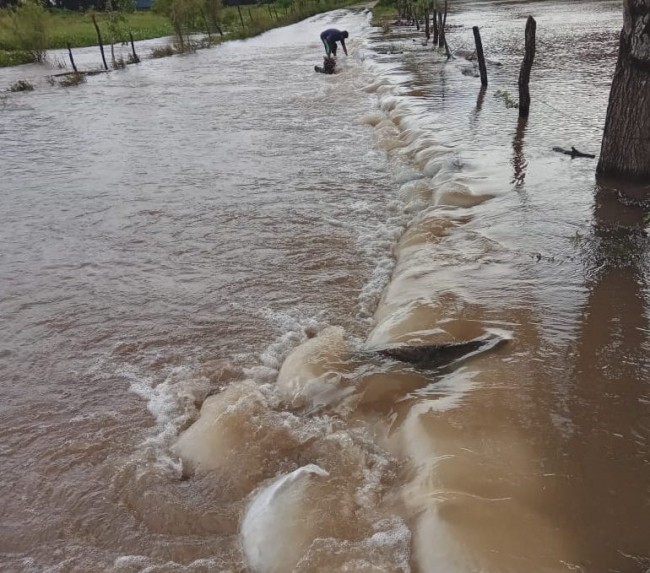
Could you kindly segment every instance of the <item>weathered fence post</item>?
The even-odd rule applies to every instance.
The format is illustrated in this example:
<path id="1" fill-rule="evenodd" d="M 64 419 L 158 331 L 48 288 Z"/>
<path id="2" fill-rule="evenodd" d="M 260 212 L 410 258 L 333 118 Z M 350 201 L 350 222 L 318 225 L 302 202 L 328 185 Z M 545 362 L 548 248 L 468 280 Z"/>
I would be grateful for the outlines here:
<path id="1" fill-rule="evenodd" d="M 433 37 L 432 44 L 435 48 L 437 45 L 439 40 L 438 21 L 438 11 L 434 6 L 432 17 L 433 33 Z"/>
<path id="2" fill-rule="evenodd" d="M 473 29 L 479 67 L 482 87 L 488 85 L 487 73 L 482 44 L 479 28 L 478 26 L 474 26 Z"/>
<path id="3" fill-rule="evenodd" d="M 133 63 L 139 63 L 140 61 L 139 57 L 137 56 L 134 44 L 134 40 L 133 36 L 131 32 L 129 32 L 130 41 L 132 50 L 132 55 Z"/>
<path id="4" fill-rule="evenodd" d="M 530 97 L 529 88 L 530 72 L 533 64 L 535 53 L 535 44 L 536 20 L 530 15 L 527 20 L 525 32 L 525 50 L 524 59 L 521 67 L 518 81 L 519 89 L 519 117 L 528 117 L 530 105 Z"/>
<path id="5" fill-rule="evenodd" d="M 252 24 L 253 22 L 254 24 L 254 20 L 251 9 L 249 7 L 248 9 L 249 16 Z"/>
<path id="6" fill-rule="evenodd" d="M 267 4 L 267 6 L 269 14 L 271 20 L 273 20 L 273 16 L 271 10 L 271 8 L 269 4 Z"/>
<path id="7" fill-rule="evenodd" d="M 444 15 L 442 11 L 439 14 L 439 40 L 438 47 L 446 47 L 446 36 L 445 31 L 447 14 L 448 10 L 448 0 L 445 0 Z"/>
<path id="8" fill-rule="evenodd" d="M 239 4 L 237 4 L 237 9 L 239 14 L 240 20 L 242 27 L 243 30 L 245 30 L 245 25 L 243 19 L 243 18 Z"/>
<path id="9" fill-rule="evenodd" d="M 100 30 L 96 21 L 95 15 L 93 13 L 92 18 L 92 20 L 97 34 L 103 63 L 105 71 L 109 69 L 108 68 L 106 61 L 103 44 Z"/>
<path id="10" fill-rule="evenodd" d="M 429 13 L 429 4 L 428 0 L 425 4 L 424 10 L 425 26 L 425 34 L 427 42 L 429 41 L 430 35 Z"/>
<path id="11" fill-rule="evenodd" d="M 69 56 L 70 61 L 73 69 L 75 73 L 78 73 L 77 67 L 76 67 L 72 52 L 70 43 L 67 43 L 67 45 Z"/>

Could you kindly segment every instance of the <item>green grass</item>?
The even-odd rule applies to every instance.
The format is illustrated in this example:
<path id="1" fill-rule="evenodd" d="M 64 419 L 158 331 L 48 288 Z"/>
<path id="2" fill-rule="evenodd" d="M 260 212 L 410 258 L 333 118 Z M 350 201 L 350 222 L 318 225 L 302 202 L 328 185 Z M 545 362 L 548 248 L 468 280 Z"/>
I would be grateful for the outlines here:
<path id="1" fill-rule="evenodd" d="M 50 16 L 50 25 L 48 37 L 48 48 L 65 48 L 68 42 L 74 47 L 84 47 L 97 45 L 97 36 L 89 13 L 81 14 L 70 12 L 52 12 Z M 128 40 L 128 30 L 132 33 L 135 40 L 144 40 L 173 34 L 173 30 L 166 17 L 152 12 L 139 12 L 127 15 L 127 20 L 122 27 L 126 33 L 122 40 Z M 107 15 L 97 12 L 96 17 L 101 31 L 104 43 L 110 43 L 107 21 Z"/>
<path id="2" fill-rule="evenodd" d="M 372 9 L 373 14 L 372 21 L 372 26 L 383 26 L 384 23 L 389 22 L 394 22 L 397 17 L 397 6 L 389 0 L 381 0 Z"/>
<path id="3" fill-rule="evenodd" d="M 35 60 L 32 55 L 26 52 L 18 51 L 6 51 L 0 49 L 0 67 L 5 67 L 25 64 L 31 63 Z"/>
<path id="4" fill-rule="evenodd" d="M 48 15 L 48 38 L 47 45 L 48 49 L 66 48 L 68 42 L 73 47 L 84 47 L 97 45 L 97 36 L 92 22 L 90 13 L 81 13 L 59 10 L 51 10 Z M 142 40 L 172 35 L 174 30 L 166 17 L 152 12 L 138 12 L 127 15 L 127 20 L 122 26 L 126 33 L 122 40 L 128 40 L 128 30 L 132 33 L 135 40 Z M 15 48 L 11 44 L 10 37 L 2 23 L 6 18 L 6 12 L 0 10 L 0 50 L 11 51 Z M 101 31 L 104 43 L 110 43 L 106 14 L 96 12 L 96 17 Z M 4 60 L 0 56 L 0 61 Z"/>

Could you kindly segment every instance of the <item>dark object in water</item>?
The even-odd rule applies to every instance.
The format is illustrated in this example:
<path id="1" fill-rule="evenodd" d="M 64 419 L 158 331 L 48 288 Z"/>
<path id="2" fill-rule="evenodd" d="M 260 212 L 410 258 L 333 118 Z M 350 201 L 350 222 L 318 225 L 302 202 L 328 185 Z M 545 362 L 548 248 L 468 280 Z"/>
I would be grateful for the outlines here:
<path id="1" fill-rule="evenodd" d="M 330 75 L 335 73 L 336 60 L 333 58 L 325 56 L 324 58 L 323 67 L 317 66 L 314 67 L 315 71 L 319 73 L 329 74 Z"/>
<path id="2" fill-rule="evenodd" d="M 553 147 L 552 149 L 553 151 L 569 155 L 573 158 L 578 157 L 595 158 L 595 155 L 591 154 L 583 153 L 579 151 L 574 147 L 571 147 L 570 151 L 560 147 Z"/>
<path id="3" fill-rule="evenodd" d="M 495 348 L 507 340 L 489 333 L 471 340 L 463 342 L 416 346 L 398 346 L 379 350 L 375 353 L 385 357 L 427 368 L 434 368 Z"/>

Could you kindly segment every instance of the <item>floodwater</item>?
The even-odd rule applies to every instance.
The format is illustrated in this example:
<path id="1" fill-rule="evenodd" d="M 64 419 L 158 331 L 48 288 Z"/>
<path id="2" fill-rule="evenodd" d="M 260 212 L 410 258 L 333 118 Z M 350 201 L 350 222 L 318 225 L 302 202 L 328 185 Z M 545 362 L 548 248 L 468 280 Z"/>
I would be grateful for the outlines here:
<path id="1" fill-rule="evenodd" d="M 448 63 L 409 26 L 383 34 L 362 10 L 336 11 L 245 41 L 129 67 L 66 89 L 46 83 L 44 75 L 58 70 L 26 67 L 0 71 L 0 87 L 31 77 L 38 89 L 0 98 L 0 353 L 1 567 L 2 571 L 231 572 L 641 572 L 650 570 L 650 366 L 647 210 L 627 197 L 649 190 L 595 182 L 596 161 L 552 152 L 556 146 L 598 154 L 622 17 L 619 2 L 455 2 L 447 40 L 458 57 Z M 537 53 L 531 79 L 531 119 L 521 123 L 507 101 L 516 99 L 525 17 L 537 18 Z M 373 351 L 382 348 L 470 341 L 481 336 L 487 346 L 434 363 L 410 364 Z M 340 73 L 332 77 L 313 74 L 323 51 L 317 34 L 330 25 L 350 30 L 350 57 L 339 55 Z M 474 64 L 461 57 L 472 45 L 472 25 L 481 26 L 490 84 L 482 93 Z M 95 50 L 79 50 L 76 61 L 98 63 Z"/>

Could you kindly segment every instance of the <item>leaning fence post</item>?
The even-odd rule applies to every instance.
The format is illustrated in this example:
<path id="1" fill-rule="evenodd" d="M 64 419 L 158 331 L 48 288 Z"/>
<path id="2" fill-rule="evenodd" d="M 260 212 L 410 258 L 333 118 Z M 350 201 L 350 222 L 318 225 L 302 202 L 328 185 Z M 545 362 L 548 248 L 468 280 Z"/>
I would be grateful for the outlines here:
<path id="1" fill-rule="evenodd" d="M 133 62 L 134 63 L 139 63 L 140 61 L 139 57 L 137 56 L 134 44 L 134 40 L 133 36 L 131 32 L 129 32 L 130 41 L 132 50 Z"/>
<path id="2" fill-rule="evenodd" d="M 480 73 L 482 87 L 488 85 L 487 73 L 482 44 L 479 28 L 478 26 L 473 26 L 473 31 L 475 42 Z"/>
<path id="3" fill-rule="evenodd" d="M 237 4 L 237 8 L 239 15 L 243 31 L 244 29 L 245 31 L 245 26 L 241 11 L 239 4 Z"/>
<path id="4" fill-rule="evenodd" d="M 536 21 L 531 15 L 527 20 L 525 32 L 525 50 L 524 59 L 521 67 L 518 81 L 519 89 L 519 117 L 528 117 L 529 113 L 530 103 L 529 82 L 531 69 L 533 64 L 535 53 L 535 43 Z"/>
<path id="5" fill-rule="evenodd" d="M 76 67 L 72 52 L 70 43 L 68 41 L 67 45 L 69 56 L 70 61 L 73 69 L 75 73 L 78 73 L 77 67 Z"/>
<path id="6" fill-rule="evenodd" d="M 94 13 L 92 16 L 92 20 L 97 34 L 103 63 L 105 70 L 108 70 L 108 67 L 106 61 L 103 44 L 100 30 L 97 24 L 96 19 Z"/>

